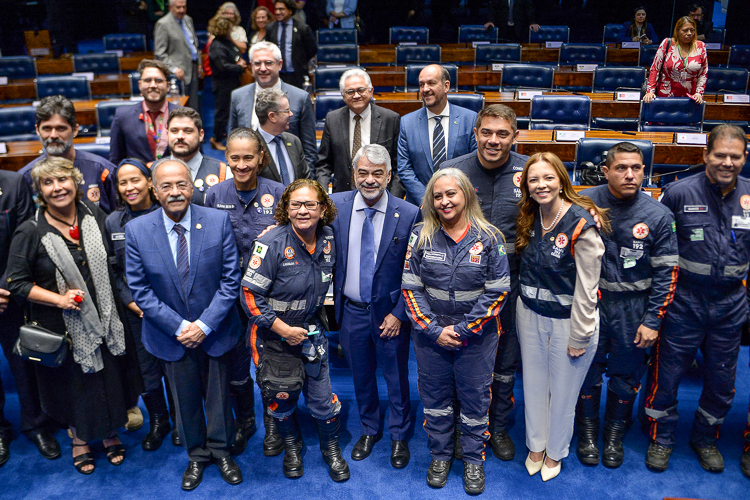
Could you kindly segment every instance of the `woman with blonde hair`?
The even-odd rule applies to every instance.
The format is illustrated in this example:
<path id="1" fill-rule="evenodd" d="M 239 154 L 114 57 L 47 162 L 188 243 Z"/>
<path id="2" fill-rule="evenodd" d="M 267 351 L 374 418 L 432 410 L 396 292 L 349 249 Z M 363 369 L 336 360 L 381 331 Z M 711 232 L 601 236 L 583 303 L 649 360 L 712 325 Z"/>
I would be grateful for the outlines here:
<path id="1" fill-rule="evenodd" d="M 523 365 L 523 378 L 526 432 L 526 442 L 529 452 L 525 465 L 531 476 L 541 471 L 543 482 L 553 478 L 561 471 L 561 460 L 567 456 L 573 431 L 574 413 L 577 397 L 597 348 L 599 321 L 597 306 L 597 292 L 604 246 L 590 211 L 596 212 L 604 233 L 611 231 L 606 210 L 597 208 L 590 199 L 575 192 L 562 162 L 554 154 L 546 152 L 531 156 L 525 166 L 520 180 L 521 196 L 517 226 L 516 250 L 521 256 L 520 279 L 520 300 L 517 304 L 517 328 Z"/>
<path id="2" fill-rule="evenodd" d="M 470 494 L 481 494 L 485 489 L 484 450 L 488 437 L 488 414 L 491 397 L 490 386 L 499 336 L 502 332 L 498 317 L 510 288 L 510 276 L 503 235 L 484 218 L 474 188 L 466 175 L 457 169 L 447 168 L 435 173 L 426 187 L 422 211 L 424 222 L 416 225 L 410 238 L 402 278 L 402 289 L 413 329 L 412 334 L 418 367 L 420 395 L 424 408 L 426 430 L 432 459 L 427 472 L 427 484 L 435 488 L 442 488 L 446 483 L 453 459 L 453 436 L 456 416 L 460 413 L 461 430 L 460 437 L 464 466 L 464 490 Z M 454 406 L 455 394 L 461 408 Z"/>

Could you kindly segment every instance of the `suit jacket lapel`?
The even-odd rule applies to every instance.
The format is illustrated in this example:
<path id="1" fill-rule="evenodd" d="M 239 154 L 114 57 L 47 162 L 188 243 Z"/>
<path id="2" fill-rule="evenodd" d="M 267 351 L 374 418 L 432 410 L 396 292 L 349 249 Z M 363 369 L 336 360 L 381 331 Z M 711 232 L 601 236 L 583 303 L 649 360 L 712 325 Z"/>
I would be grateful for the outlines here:
<path id="1" fill-rule="evenodd" d="M 382 262 L 390 244 L 400 219 L 398 207 L 395 206 L 395 198 L 387 191 L 384 192 L 388 197 L 388 202 L 385 215 L 379 248 L 374 270 L 376 272 Z"/>
<path id="2" fill-rule="evenodd" d="M 345 106 L 339 111 L 341 111 L 337 116 L 334 124 L 334 130 L 338 129 L 343 136 L 345 140 L 344 139 L 345 148 L 347 152 L 348 164 L 350 164 L 353 158 L 351 155 L 351 149 L 349 146 L 350 141 L 349 132 L 349 108 Z"/>
<path id="3" fill-rule="evenodd" d="M 163 210 L 159 208 L 158 213 L 159 215 L 153 226 L 154 240 L 158 251 L 162 258 L 174 285 L 185 302 L 187 304 L 187 298 L 184 293 L 179 277 L 172 253 L 167 234 L 166 229 L 163 223 Z"/>
<path id="4" fill-rule="evenodd" d="M 433 168 L 432 153 L 432 148 L 429 139 L 429 130 L 430 124 L 427 118 L 426 108 L 422 108 L 418 116 L 417 137 L 419 138 L 424 154 L 431 172 Z"/>
<path id="5" fill-rule="evenodd" d="M 273 180 L 278 181 L 276 182 L 281 182 L 281 180 L 278 168 L 273 158 L 273 155 L 270 154 L 270 150 L 271 146 L 267 144 L 264 137 L 259 132 L 258 134 L 261 138 L 266 148 L 269 153 L 270 158 L 270 163 L 267 168 Z"/>
<path id="6" fill-rule="evenodd" d="M 351 218 L 353 210 L 353 201 L 357 191 L 352 191 L 338 209 L 340 214 L 338 216 L 341 220 L 341 227 L 346 227 L 347 229 L 346 234 L 341 234 L 341 245 L 343 262 L 347 262 L 349 239 L 349 230 L 351 223 Z M 345 273 L 347 271 L 341 270 Z"/>
<path id="7" fill-rule="evenodd" d="M 374 105 L 371 105 L 371 115 L 370 140 L 370 144 L 374 144 L 379 143 L 380 139 L 380 135 L 382 123 L 382 120 L 380 112 Z"/>
<path id="8" fill-rule="evenodd" d="M 181 39 L 185 47 L 189 53 L 192 53 L 188 44 L 188 42 L 184 35 L 180 22 L 174 15 L 170 13 L 170 15 L 171 15 L 177 30 L 179 32 L 180 36 L 179 38 Z M 183 22 L 187 24 L 183 17 Z"/>
<path id="9" fill-rule="evenodd" d="M 295 179 L 300 178 L 300 170 L 303 164 L 299 163 L 295 164 L 295 159 L 300 156 L 299 150 L 295 147 L 295 143 L 289 139 L 288 135 L 287 137 L 288 132 L 284 132 L 286 133 L 282 133 L 282 137 L 284 144 L 284 146 L 289 156 L 289 158 L 292 164 Z M 314 166 L 307 166 L 314 169 Z"/>
<path id="10" fill-rule="evenodd" d="M 205 230 L 203 228 L 203 216 L 196 216 L 196 211 L 191 208 L 192 212 L 190 234 L 190 270 L 188 288 L 188 292 L 191 290 L 197 273 L 198 264 L 200 260 L 201 253 Z"/>
<path id="11" fill-rule="evenodd" d="M 460 120 L 458 111 L 456 106 L 450 106 L 450 110 L 451 112 L 449 116 L 450 121 L 448 139 L 446 151 L 447 153 L 446 159 L 450 159 L 454 157 L 455 145 L 459 131 L 459 122 Z"/>

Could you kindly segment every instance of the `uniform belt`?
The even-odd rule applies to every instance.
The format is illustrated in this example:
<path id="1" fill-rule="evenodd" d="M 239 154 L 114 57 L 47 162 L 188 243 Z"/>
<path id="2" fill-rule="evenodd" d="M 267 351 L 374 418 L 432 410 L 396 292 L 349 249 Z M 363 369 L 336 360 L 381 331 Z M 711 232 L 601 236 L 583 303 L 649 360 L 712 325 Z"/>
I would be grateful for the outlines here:
<path id="1" fill-rule="evenodd" d="M 371 306 L 371 304 L 370 303 L 362 302 L 355 301 L 347 297 L 345 299 L 345 303 L 351 304 L 355 307 L 369 311 Z"/>

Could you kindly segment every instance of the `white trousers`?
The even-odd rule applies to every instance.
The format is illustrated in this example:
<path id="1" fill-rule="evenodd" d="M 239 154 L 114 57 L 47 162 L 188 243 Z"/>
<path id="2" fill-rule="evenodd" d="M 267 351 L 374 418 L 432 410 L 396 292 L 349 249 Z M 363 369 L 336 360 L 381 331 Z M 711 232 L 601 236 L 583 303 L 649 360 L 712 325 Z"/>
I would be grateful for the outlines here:
<path id="1" fill-rule="evenodd" d="M 570 335 L 570 320 L 551 318 L 539 315 L 531 310 L 519 299 L 517 303 L 517 328 L 522 357 L 526 434 L 526 445 L 531 452 L 545 452 L 551 459 L 557 461 L 567 457 L 573 432 L 576 402 L 584 380 L 595 355 L 599 337 L 599 317 L 597 312 L 597 326 L 585 353 L 577 358 L 571 358 L 567 352 Z"/>

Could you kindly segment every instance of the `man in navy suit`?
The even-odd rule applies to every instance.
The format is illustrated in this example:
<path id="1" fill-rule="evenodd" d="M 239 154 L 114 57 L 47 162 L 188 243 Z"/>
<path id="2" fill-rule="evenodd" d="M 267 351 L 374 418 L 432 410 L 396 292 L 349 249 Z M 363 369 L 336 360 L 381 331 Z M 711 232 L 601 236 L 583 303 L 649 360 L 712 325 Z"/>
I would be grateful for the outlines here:
<path id="1" fill-rule="evenodd" d="M 386 148 L 376 143 L 361 148 L 352 162 L 357 190 L 331 194 L 339 215 L 331 225 L 335 233 L 336 259 L 334 286 L 336 319 L 340 327 L 340 342 L 353 374 L 355 391 L 363 433 L 351 451 L 353 460 L 362 460 L 369 456 L 374 445 L 381 437 L 378 389 L 375 372 L 378 364 L 382 367 L 388 391 L 390 407 L 388 426 L 392 442 L 391 465 L 396 468 L 404 468 L 410 460 L 408 440 L 413 432 L 409 392 L 408 368 L 410 325 L 401 291 L 401 276 L 408 247 L 411 228 L 421 217 L 417 207 L 393 196 L 385 189 L 392 176 L 390 157 Z"/>
<path id="2" fill-rule="evenodd" d="M 419 206 L 425 191 L 425 187 L 434 172 L 438 170 L 441 162 L 476 151 L 477 146 L 473 131 L 477 113 L 448 103 L 447 94 L 450 88 L 450 77 L 448 71 L 440 65 L 429 65 L 420 72 L 419 79 L 420 92 L 425 107 L 402 117 L 398 143 L 398 162 L 397 171 L 407 192 L 406 200 Z"/>
<path id="3" fill-rule="evenodd" d="M 243 481 L 240 469 L 229 455 L 228 447 L 235 431 L 229 394 L 229 352 L 237 343 L 241 330 L 240 319 L 235 305 L 240 286 L 239 256 L 231 223 L 227 213 L 190 204 L 194 189 L 187 164 L 177 159 L 162 159 L 154 164 L 152 172 L 156 194 L 162 208 L 133 220 L 126 227 L 126 276 L 134 300 L 143 312 L 142 341 L 147 350 L 163 362 L 177 407 L 177 425 L 190 462 L 182 477 L 182 489 L 191 491 L 200 484 L 205 466 L 212 460 L 219 466 L 223 480 L 232 485 Z"/>
<path id="4" fill-rule="evenodd" d="M 118 108 L 111 126 L 110 152 L 109 159 L 114 165 L 118 165 L 124 158 L 136 158 L 150 163 L 168 154 L 167 131 L 167 120 L 170 111 L 178 106 L 167 101 L 169 89 L 169 70 L 162 61 L 143 59 L 137 68 L 140 75 L 138 86 L 144 101 L 135 104 Z"/>

